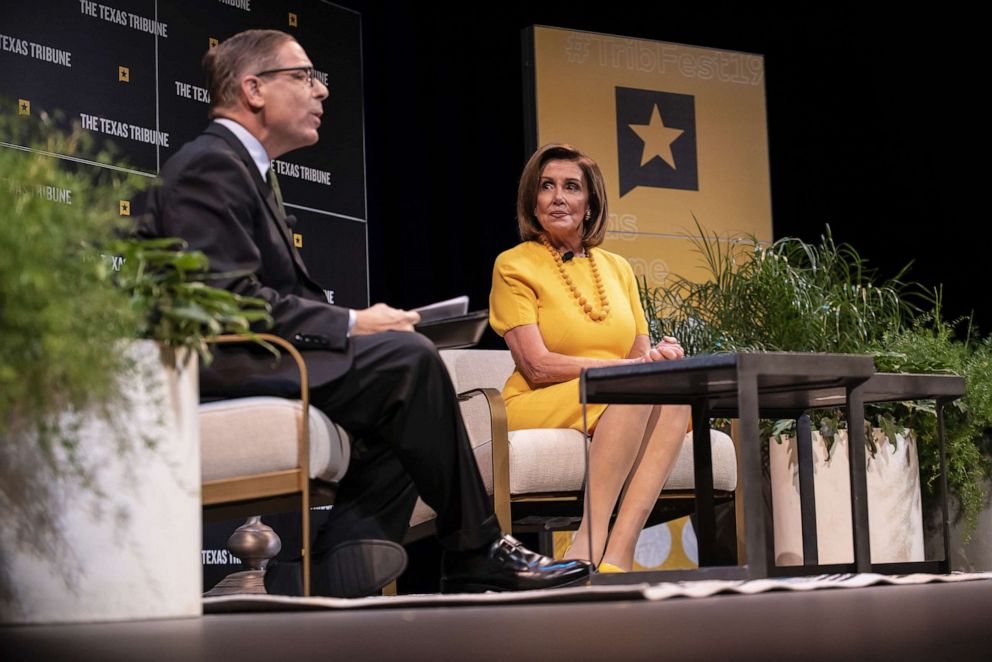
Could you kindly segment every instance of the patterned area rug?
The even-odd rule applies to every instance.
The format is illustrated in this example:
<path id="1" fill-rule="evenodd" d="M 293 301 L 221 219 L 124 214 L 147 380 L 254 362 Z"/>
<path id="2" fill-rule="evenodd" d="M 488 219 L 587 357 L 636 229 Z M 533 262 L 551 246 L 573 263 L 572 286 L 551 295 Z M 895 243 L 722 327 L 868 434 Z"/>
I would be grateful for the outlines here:
<path id="1" fill-rule="evenodd" d="M 860 574 L 837 574 L 789 578 L 750 580 L 707 580 L 582 587 L 519 592 L 472 594 L 433 594 L 371 597 L 358 599 L 345 599 L 314 597 L 308 598 L 262 595 L 237 595 L 203 598 L 204 613 L 341 609 L 384 609 L 470 605 L 500 605 L 632 600 L 658 601 L 674 598 L 697 598 L 725 594 L 747 595 L 775 591 L 806 591 L 826 589 L 847 589 L 881 585 L 900 585 L 973 581 L 992 581 L 992 572 L 977 573 L 886 575 L 868 573 Z"/>

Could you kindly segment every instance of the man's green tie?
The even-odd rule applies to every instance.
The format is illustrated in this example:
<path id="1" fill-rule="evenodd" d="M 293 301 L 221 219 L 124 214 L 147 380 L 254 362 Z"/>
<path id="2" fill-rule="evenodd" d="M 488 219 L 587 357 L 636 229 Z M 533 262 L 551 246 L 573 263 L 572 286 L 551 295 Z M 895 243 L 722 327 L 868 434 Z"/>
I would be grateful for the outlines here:
<path id="1" fill-rule="evenodd" d="M 268 170 L 268 182 L 272 190 L 279 210 L 283 217 L 285 217 L 286 213 L 278 180 L 273 167 Z"/>

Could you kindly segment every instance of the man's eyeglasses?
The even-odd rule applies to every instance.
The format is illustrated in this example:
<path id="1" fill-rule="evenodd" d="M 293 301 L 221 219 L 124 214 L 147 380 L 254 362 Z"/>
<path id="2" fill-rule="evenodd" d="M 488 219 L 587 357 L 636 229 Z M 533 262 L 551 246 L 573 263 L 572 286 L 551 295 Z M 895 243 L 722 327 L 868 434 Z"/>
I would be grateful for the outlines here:
<path id="1" fill-rule="evenodd" d="M 299 66 L 297 67 L 286 67 L 267 70 L 256 73 L 255 76 L 262 76 L 287 72 L 298 72 L 305 75 L 306 84 L 312 88 L 315 74 L 315 67 Z M 297 77 L 301 81 L 304 79 Z"/>

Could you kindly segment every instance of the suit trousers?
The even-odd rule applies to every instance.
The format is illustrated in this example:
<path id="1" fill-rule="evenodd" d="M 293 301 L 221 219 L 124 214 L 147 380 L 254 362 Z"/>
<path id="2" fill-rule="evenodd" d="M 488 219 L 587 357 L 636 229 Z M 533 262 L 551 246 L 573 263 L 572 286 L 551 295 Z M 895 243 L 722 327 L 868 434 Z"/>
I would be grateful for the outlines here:
<path id="1" fill-rule="evenodd" d="M 311 390 L 311 402 L 353 436 L 351 464 L 337 491 L 335 503 L 313 546 L 313 554 L 316 559 L 339 543 L 360 538 L 387 539 L 402 544 L 418 494 L 437 512 L 436 528 L 440 542 L 447 550 L 460 551 L 481 548 L 501 534 L 485 490 L 447 371 L 433 344 L 418 333 L 389 332 L 353 337 L 354 364 L 343 377 Z"/>

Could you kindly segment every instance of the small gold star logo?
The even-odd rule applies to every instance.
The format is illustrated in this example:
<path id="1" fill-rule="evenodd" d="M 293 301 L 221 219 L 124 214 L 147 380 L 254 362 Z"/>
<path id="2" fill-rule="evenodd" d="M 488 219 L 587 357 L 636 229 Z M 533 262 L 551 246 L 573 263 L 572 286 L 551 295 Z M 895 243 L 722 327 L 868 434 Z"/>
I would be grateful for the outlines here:
<path id="1" fill-rule="evenodd" d="M 303 235 L 299 233 L 294 233 L 293 238 L 294 246 L 298 248 L 303 248 Z"/>
<path id="2" fill-rule="evenodd" d="M 119 200 L 119 214 L 122 216 L 131 216 L 130 200 Z"/>
<path id="3" fill-rule="evenodd" d="M 666 127 L 663 123 L 657 103 L 653 108 L 649 124 L 643 125 L 629 125 L 645 144 L 642 152 L 641 167 L 647 163 L 656 156 L 662 158 L 671 168 L 676 169 L 676 164 L 670 145 L 683 134 L 685 130 Z"/>
<path id="4" fill-rule="evenodd" d="M 25 99 L 19 99 L 18 104 L 18 115 L 26 116 L 30 115 L 30 101 Z"/>
<path id="5" fill-rule="evenodd" d="M 290 12 L 288 14 L 288 23 L 290 27 L 298 27 L 298 17 L 296 13 Z"/>
<path id="6" fill-rule="evenodd" d="M 129 67 L 123 66 L 118 66 L 118 78 L 119 82 L 130 82 L 129 71 Z"/>

